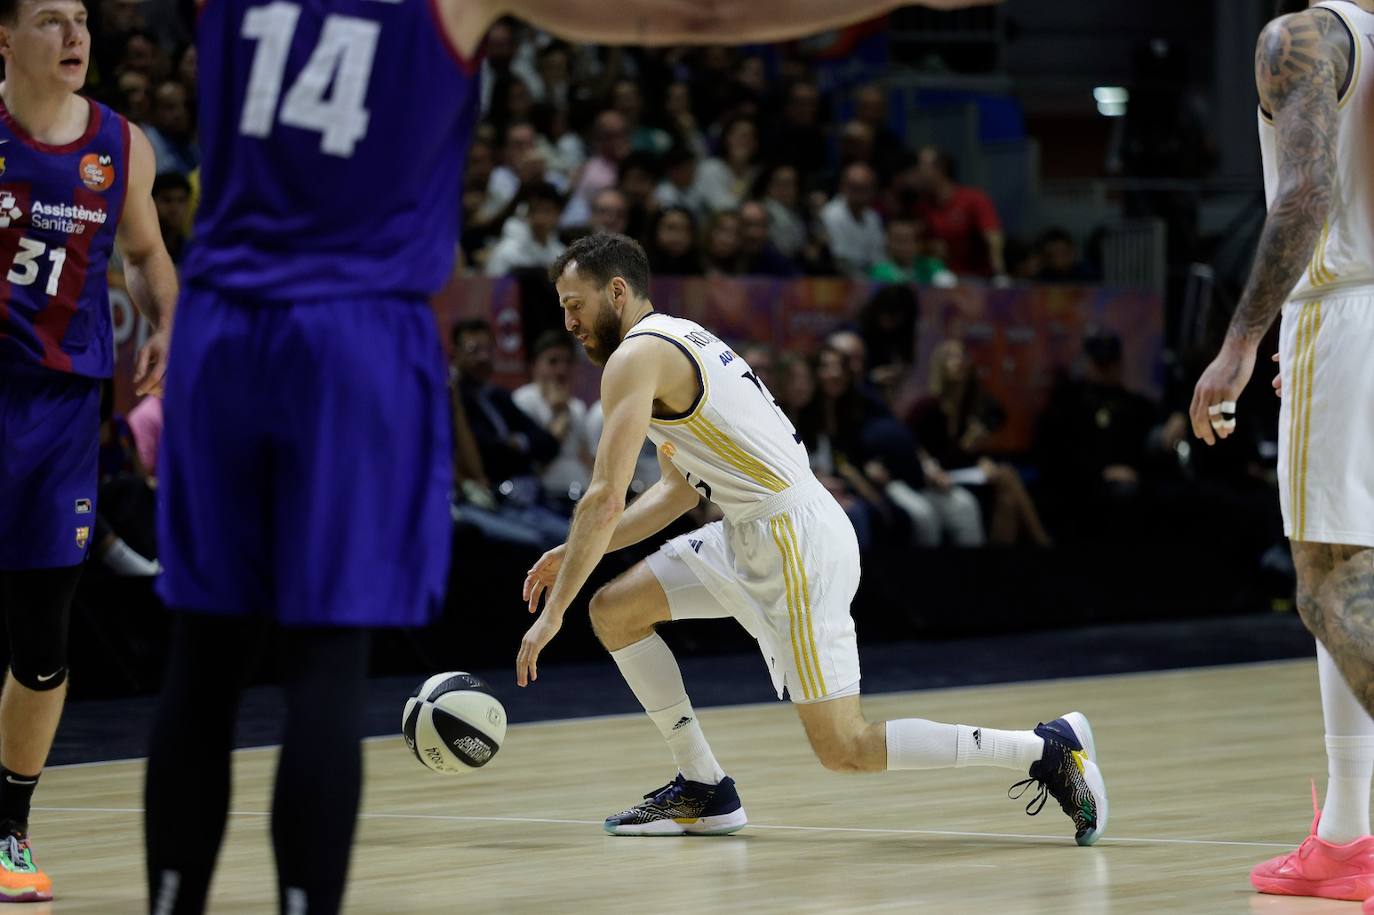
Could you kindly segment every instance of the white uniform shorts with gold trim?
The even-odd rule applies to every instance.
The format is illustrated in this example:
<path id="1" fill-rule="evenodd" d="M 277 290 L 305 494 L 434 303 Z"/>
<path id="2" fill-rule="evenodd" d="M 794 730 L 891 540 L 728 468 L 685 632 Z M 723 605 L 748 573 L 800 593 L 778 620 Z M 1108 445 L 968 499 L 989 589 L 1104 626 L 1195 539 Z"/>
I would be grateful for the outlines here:
<path id="1" fill-rule="evenodd" d="M 855 531 L 841 507 L 819 483 L 810 479 L 764 501 L 745 518 L 716 522 L 671 540 L 646 561 L 666 593 L 672 620 L 734 617 L 758 641 L 780 700 L 786 692 L 793 702 L 806 703 L 858 694 L 860 673 L 855 632 L 850 606 L 860 581 L 860 559 Z"/>
<path id="2" fill-rule="evenodd" d="M 1374 394 L 1374 293 L 1364 288 L 1355 293 L 1287 303 L 1283 312 L 1280 347 L 1283 396 L 1280 418 L 1278 468 L 1284 533 L 1294 541 L 1374 546 L 1374 411 L 1369 404 Z"/>

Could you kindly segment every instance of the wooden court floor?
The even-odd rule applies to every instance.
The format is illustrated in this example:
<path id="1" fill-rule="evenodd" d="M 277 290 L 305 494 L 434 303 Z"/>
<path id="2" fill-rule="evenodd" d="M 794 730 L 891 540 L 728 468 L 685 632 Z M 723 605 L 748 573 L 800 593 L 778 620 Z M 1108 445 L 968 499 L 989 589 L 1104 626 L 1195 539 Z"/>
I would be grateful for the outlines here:
<path id="1" fill-rule="evenodd" d="M 722 763 L 738 782 L 753 825 L 734 837 L 682 839 L 611 838 L 598 823 L 671 776 L 671 759 L 649 720 L 636 716 L 516 726 L 492 765 L 466 779 L 433 775 L 418 767 L 397 737 L 368 742 L 364 812 L 354 856 L 347 911 L 361 913 L 771 912 L 1224 913 L 1355 913 L 1358 904 L 1257 896 L 1246 882 L 1250 866 L 1299 842 L 1310 824 L 1309 776 L 1322 785 L 1325 769 L 1315 667 L 1310 661 L 890 695 L 866 701 L 869 716 L 913 715 L 999 727 L 1020 727 L 1077 708 L 1091 717 L 1112 804 L 1108 837 L 1094 848 L 1077 848 L 1053 802 L 1035 819 L 1004 794 L 1014 774 L 989 768 L 844 777 L 824 771 L 811 756 L 788 704 L 705 710 L 700 717 Z M 122 762 L 49 770 L 36 801 L 34 841 L 58 893 L 54 913 L 142 912 L 141 762 Z M 266 913 L 276 910 L 265 811 L 275 752 L 255 749 L 238 754 L 232 820 L 221 860 L 211 912 Z M 551 667 L 536 688 L 557 689 L 557 670 Z"/>

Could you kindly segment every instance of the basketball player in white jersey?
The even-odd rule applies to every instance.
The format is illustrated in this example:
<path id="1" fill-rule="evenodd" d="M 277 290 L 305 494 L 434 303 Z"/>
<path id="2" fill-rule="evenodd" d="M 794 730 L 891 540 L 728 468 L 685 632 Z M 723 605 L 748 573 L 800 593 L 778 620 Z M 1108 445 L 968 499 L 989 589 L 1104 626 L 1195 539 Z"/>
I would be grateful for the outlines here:
<path id="1" fill-rule="evenodd" d="M 1297 571 L 1297 603 L 1301 617 L 1316 638 L 1328 760 L 1328 789 L 1311 834 L 1295 852 L 1259 864 L 1250 877 L 1259 892 L 1356 900 L 1374 896 L 1374 837 L 1370 837 L 1370 785 L 1374 764 L 1374 604 L 1374 362 L 1374 132 L 1374 0 L 1329 0 L 1319 3 L 1291 3 L 1262 31 L 1256 53 L 1260 135 L 1268 213 L 1251 273 L 1221 351 L 1198 382 L 1190 413 L 1194 432 L 1210 446 L 1235 431 L 1235 402 L 1252 375 L 1258 347 L 1276 315 L 1282 313 L 1279 363 L 1283 399 L 1278 436 L 1281 508 Z"/>
<path id="2" fill-rule="evenodd" d="M 866 722 L 859 704 L 859 664 L 850 605 L 859 581 L 859 555 L 854 531 L 844 512 L 810 471 L 806 449 L 766 388 L 741 357 L 697 324 L 655 312 L 647 297 L 648 263 L 641 246 L 625 236 L 601 234 L 577 241 L 551 268 L 567 326 L 604 370 L 602 388 L 605 422 L 591 483 L 577 510 L 567 543 L 542 556 L 525 579 L 525 595 L 532 613 L 547 592 L 543 612 L 523 640 L 517 660 L 517 681 L 522 687 L 537 677 L 538 654 L 561 627 L 565 611 L 604 553 L 648 539 L 706 497 L 720 507 L 725 519 L 675 539 L 597 592 L 589 605 L 594 629 L 670 747 L 679 772 L 669 783 L 605 822 L 606 832 L 622 835 L 728 834 L 748 822 L 734 784 L 717 763 L 690 704 L 675 658 L 654 627 L 669 620 L 734 617 L 758 640 L 779 696 L 790 695 L 821 764 L 840 772 L 992 765 L 1029 773 L 1015 788 L 1039 787 L 1027 810 L 1034 815 L 1052 795 L 1071 819 L 1078 844 L 1092 845 L 1107 827 L 1107 798 L 1087 718 L 1076 712 L 1026 731 L 1005 731 L 912 719 Z M 627 508 L 623 499 L 646 434 L 658 448 L 663 478 Z"/>

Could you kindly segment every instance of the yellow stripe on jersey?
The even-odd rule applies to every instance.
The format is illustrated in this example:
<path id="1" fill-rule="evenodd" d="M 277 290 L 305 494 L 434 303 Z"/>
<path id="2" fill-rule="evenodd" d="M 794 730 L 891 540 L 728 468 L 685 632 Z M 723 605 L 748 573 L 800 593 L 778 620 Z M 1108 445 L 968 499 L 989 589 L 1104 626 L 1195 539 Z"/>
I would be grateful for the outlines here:
<path id="1" fill-rule="evenodd" d="M 1321 301 L 1317 300 L 1313 305 L 1313 316 L 1307 342 L 1306 376 L 1304 387 L 1304 401 L 1301 458 L 1299 533 L 1299 539 L 1305 538 L 1306 532 L 1308 453 L 1310 438 L 1313 389 L 1317 343 L 1321 325 Z"/>
<path id="2" fill-rule="evenodd" d="M 790 516 L 783 514 L 783 519 L 793 551 L 796 570 L 800 578 L 805 612 L 805 632 L 819 685 L 819 697 L 825 696 L 828 692 L 821 669 L 819 655 L 816 645 L 806 572 L 801 560 L 801 553 Z"/>
<path id="3" fill-rule="evenodd" d="M 1308 269 L 1308 275 L 1309 283 L 1314 287 L 1324 286 L 1334 281 L 1334 276 L 1325 265 L 1326 247 L 1330 230 L 1330 222 L 1324 222 L 1315 245 Z"/>
<path id="4" fill-rule="evenodd" d="M 760 486 L 773 493 L 778 493 L 788 488 L 788 483 L 755 457 L 745 452 L 722 431 L 703 416 L 698 416 L 687 423 L 687 428 L 704 444 L 726 463 L 736 468 Z"/>
<path id="5" fill-rule="evenodd" d="M 782 559 L 784 583 L 789 616 L 789 630 L 794 656 L 794 665 L 800 679 L 804 699 L 809 700 L 813 698 L 813 690 L 810 680 L 810 672 L 799 646 L 798 635 L 798 618 L 791 565 L 787 548 L 784 543 L 780 523 L 777 518 L 771 518 L 770 523 L 770 531 Z"/>

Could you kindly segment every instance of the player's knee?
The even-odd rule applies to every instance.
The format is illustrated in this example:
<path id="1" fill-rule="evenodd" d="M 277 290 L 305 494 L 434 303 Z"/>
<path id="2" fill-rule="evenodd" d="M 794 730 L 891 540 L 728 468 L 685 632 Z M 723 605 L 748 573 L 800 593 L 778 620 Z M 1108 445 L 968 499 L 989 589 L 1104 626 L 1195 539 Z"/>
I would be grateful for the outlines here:
<path id="1" fill-rule="evenodd" d="M 5 614 L 9 635 L 11 655 L 10 670 L 12 679 L 28 689 L 36 691 L 50 691 L 62 686 L 67 681 L 67 636 L 71 594 L 74 589 L 76 574 L 64 569 L 44 570 L 44 575 L 35 577 L 31 584 L 26 580 L 21 596 Z"/>
<path id="2" fill-rule="evenodd" d="M 594 594 L 589 604 L 589 616 L 594 632 L 601 641 L 613 640 L 622 627 L 623 619 L 623 611 L 620 602 L 616 600 L 613 584 L 608 584 L 598 589 Z"/>

